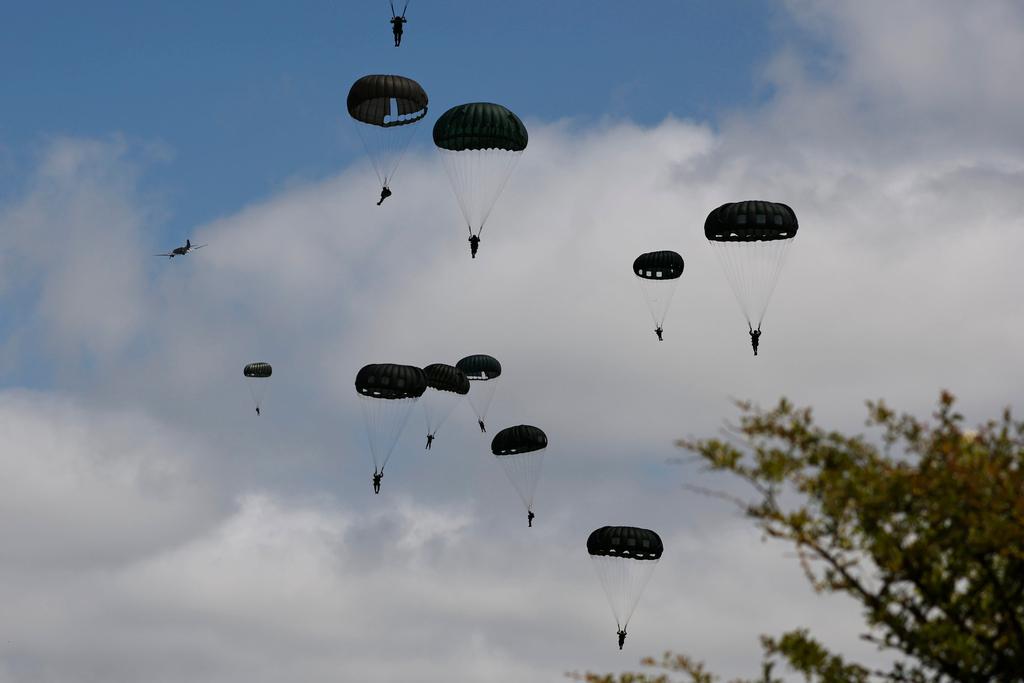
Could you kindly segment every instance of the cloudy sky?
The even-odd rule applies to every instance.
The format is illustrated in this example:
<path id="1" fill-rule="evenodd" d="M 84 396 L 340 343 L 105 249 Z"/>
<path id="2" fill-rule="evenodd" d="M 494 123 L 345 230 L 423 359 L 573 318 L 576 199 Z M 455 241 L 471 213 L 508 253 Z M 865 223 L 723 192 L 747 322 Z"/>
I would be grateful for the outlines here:
<path id="1" fill-rule="evenodd" d="M 23 4 L 4 13 L 0 46 L 0 682 L 557 681 L 569 670 L 623 670 L 668 648 L 693 654 L 724 675 L 756 674 L 757 636 L 805 625 L 838 651 L 871 663 L 885 661 L 860 640 L 856 606 L 810 592 L 788 548 L 762 540 L 732 507 L 682 491 L 684 482 L 730 489 L 730 482 L 669 461 L 677 437 L 712 435 L 734 414 L 730 398 L 809 403 L 828 427 L 861 430 L 864 399 L 886 397 L 894 406 L 925 415 L 942 387 L 955 392 L 970 420 L 1019 404 L 1024 191 L 1023 93 L 1014 80 L 1024 64 L 1024 9 L 1019 2 L 824 2 L 656 3 L 570 2 L 476 3 L 411 1 L 403 47 L 392 48 L 387 3 L 184 3 Z M 372 468 L 352 380 L 366 362 L 451 363 L 472 352 L 495 355 L 505 370 L 488 419 L 492 426 L 535 423 L 550 437 L 532 530 L 466 404 L 456 408 L 429 455 L 422 450 L 423 416 L 415 412 L 392 458 L 380 497 L 369 487 Z M 470 260 L 458 208 L 428 133 L 438 113 L 473 99 L 500 101 L 523 117 L 530 144 L 492 215 L 478 259 Z M 759 358 L 751 357 L 744 319 L 701 229 L 706 212 L 724 202 L 754 198 L 785 201 L 802 223 L 769 309 Z M 424 84 L 432 106 L 392 185 L 396 195 L 378 209 L 376 179 L 343 107 L 347 86 L 365 73 L 402 73 Z M 610 523 L 658 530 L 667 548 L 631 622 L 625 651 L 615 647 L 615 623 L 583 546 L 590 530 Z M 657 249 L 679 250 L 687 264 L 659 345 L 629 266 L 638 253 Z M 240 368 L 257 359 L 275 366 L 265 414 L 256 419 Z M 187 238 L 210 247 L 174 262 L 151 257 Z"/>

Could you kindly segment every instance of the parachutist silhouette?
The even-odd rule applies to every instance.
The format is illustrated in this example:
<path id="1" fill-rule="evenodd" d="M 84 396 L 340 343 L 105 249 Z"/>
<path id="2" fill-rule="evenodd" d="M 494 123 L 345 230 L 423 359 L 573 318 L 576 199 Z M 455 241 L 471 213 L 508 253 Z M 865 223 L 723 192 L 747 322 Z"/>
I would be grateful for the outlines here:
<path id="1" fill-rule="evenodd" d="M 379 494 L 381 484 L 381 480 L 383 475 L 382 469 L 379 473 L 375 470 L 373 477 L 373 486 L 375 494 Z"/>
<path id="2" fill-rule="evenodd" d="M 619 648 L 621 650 L 623 647 L 627 634 L 624 628 L 617 631 Z"/>
<path id="3" fill-rule="evenodd" d="M 659 326 L 655 328 L 655 332 L 659 341 L 663 341 L 663 327 Z"/>
<path id="4" fill-rule="evenodd" d="M 379 207 L 383 202 L 383 201 L 392 195 L 392 192 L 387 186 L 383 186 L 381 191 L 380 198 L 377 204 Z"/>
<path id="5" fill-rule="evenodd" d="M 407 20 L 402 16 L 393 16 L 389 23 L 391 23 L 394 37 L 394 46 L 399 48 L 403 32 L 403 25 Z"/>
<path id="6" fill-rule="evenodd" d="M 478 423 L 480 430 L 482 433 L 486 433 L 485 425 L 482 419 L 478 419 Z"/>
<path id="7" fill-rule="evenodd" d="M 261 413 L 260 408 L 258 405 L 256 408 L 256 412 L 257 416 L 260 416 Z"/>
<path id="8" fill-rule="evenodd" d="M 528 510 L 528 527 L 532 527 L 532 522 L 535 517 L 535 515 L 532 511 Z"/>
<path id="9" fill-rule="evenodd" d="M 427 437 L 427 441 L 425 449 L 430 450 L 434 439 L 434 435 L 432 434 L 428 434 Z"/>
<path id="10" fill-rule="evenodd" d="M 754 355 L 757 356 L 758 349 L 759 343 L 759 338 L 761 334 L 760 326 L 756 331 L 751 327 L 749 332 Z"/>
<path id="11" fill-rule="evenodd" d="M 479 235 L 470 235 L 469 240 L 471 247 L 471 254 L 472 258 L 475 258 L 479 247 L 480 239 Z"/>

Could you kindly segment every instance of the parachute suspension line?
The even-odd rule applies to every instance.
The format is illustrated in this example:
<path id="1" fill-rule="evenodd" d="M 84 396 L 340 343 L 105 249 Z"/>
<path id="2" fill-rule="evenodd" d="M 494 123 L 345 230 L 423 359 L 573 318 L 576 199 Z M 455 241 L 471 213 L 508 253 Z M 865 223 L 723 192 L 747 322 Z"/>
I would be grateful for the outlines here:
<path id="1" fill-rule="evenodd" d="M 470 384 L 471 388 L 468 397 L 469 402 L 478 420 L 485 420 L 488 411 L 494 395 L 499 377 L 488 380 L 471 380 Z"/>
<path id="2" fill-rule="evenodd" d="M 454 392 L 436 390 L 429 387 L 421 398 L 428 434 L 435 435 L 457 405 L 462 396 Z"/>
<path id="3" fill-rule="evenodd" d="M 678 286 L 679 278 L 666 279 L 660 280 L 635 277 L 646 301 L 653 321 L 657 327 L 663 327 L 671 301 Z"/>
<path id="4" fill-rule="evenodd" d="M 269 378 L 259 377 L 246 377 L 246 382 L 249 392 L 256 407 L 261 409 L 269 388 Z"/>
<path id="5" fill-rule="evenodd" d="M 625 557 L 599 556 L 592 556 L 599 579 L 609 601 L 619 629 L 626 629 L 633 613 L 658 561 L 654 560 L 637 560 Z"/>
<path id="6" fill-rule="evenodd" d="M 497 458 L 501 464 L 506 475 L 516 490 L 528 511 L 532 510 L 533 501 L 537 484 L 542 470 L 544 450 L 499 456 Z"/>
<path id="7" fill-rule="evenodd" d="M 388 186 L 395 174 L 419 126 L 415 125 L 400 125 L 384 127 L 364 124 L 359 122 L 355 122 L 357 132 L 382 187 Z M 391 110 L 397 112 L 397 103 L 392 99 Z"/>
<path id="8" fill-rule="evenodd" d="M 762 241 L 753 243 L 738 241 L 712 241 L 711 244 L 724 270 L 742 311 L 751 328 L 759 328 L 763 320 L 769 301 L 777 283 L 792 239 Z"/>
<path id="9" fill-rule="evenodd" d="M 480 235 L 484 224 L 523 152 L 500 149 L 455 150 L 439 149 L 447 173 L 471 235 Z"/>
<path id="10" fill-rule="evenodd" d="M 377 470 L 382 471 L 387 463 L 404 428 L 416 398 L 392 399 L 383 399 L 359 394 L 360 406 L 366 422 L 372 459 Z"/>

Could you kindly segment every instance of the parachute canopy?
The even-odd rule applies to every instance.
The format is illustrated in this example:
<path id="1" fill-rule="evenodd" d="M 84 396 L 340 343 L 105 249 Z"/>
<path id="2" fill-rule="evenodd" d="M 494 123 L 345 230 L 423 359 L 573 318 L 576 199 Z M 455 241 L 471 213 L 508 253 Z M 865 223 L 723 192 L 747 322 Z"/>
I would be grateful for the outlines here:
<path id="1" fill-rule="evenodd" d="M 684 268 L 684 261 L 680 254 L 674 251 L 656 251 L 642 254 L 636 258 L 633 264 L 633 271 L 639 278 L 660 280 L 680 278 Z"/>
<path id="2" fill-rule="evenodd" d="M 436 390 L 463 395 L 467 394 L 471 388 L 465 372 L 457 367 L 445 364 L 431 364 L 422 369 L 424 373 L 428 387 Z"/>
<path id="3" fill-rule="evenodd" d="M 438 119 L 433 128 L 433 138 L 436 146 L 441 149 L 455 151 L 497 149 L 513 152 L 521 152 L 526 148 L 528 141 L 528 132 L 518 116 L 502 105 L 478 102 L 459 105 L 448 110 Z"/>
<path id="4" fill-rule="evenodd" d="M 386 128 L 411 124 L 426 116 L 428 107 L 428 97 L 421 85 L 413 80 L 399 75 L 367 75 L 357 80 L 350 89 L 347 100 L 348 111 L 352 118 L 363 123 Z"/>
<path id="5" fill-rule="evenodd" d="M 781 240 L 794 237 L 798 229 L 798 221 L 792 209 L 786 204 L 763 201 L 743 201 L 721 205 L 710 213 L 705 222 L 705 235 L 708 240 L 723 242 L 728 241 L 738 241 L 747 242 Z"/>
<path id="6" fill-rule="evenodd" d="M 548 444 L 547 436 L 541 429 L 528 425 L 520 425 L 506 428 L 497 433 L 492 441 L 491 448 L 493 454 L 497 456 L 503 456 L 535 452 L 546 448 Z"/>
<path id="7" fill-rule="evenodd" d="M 393 400 L 397 399 L 416 398 L 421 397 L 427 387 L 426 377 L 422 369 L 413 366 L 392 364 L 369 364 L 360 369 L 356 377 L 355 386 L 358 393 L 368 397 Z"/>
<path id="8" fill-rule="evenodd" d="M 243 370 L 244 376 L 250 378 L 269 378 L 272 374 L 272 367 L 269 363 L 263 362 L 254 362 L 246 365 Z"/>
<path id="9" fill-rule="evenodd" d="M 663 550 L 662 540 L 656 532 L 646 529 L 634 527 L 614 526 L 605 526 L 593 531 L 588 538 L 587 543 L 588 553 L 593 556 L 601 556 L 627 558 L 638 560 L 657 560 L 662 556 Z"/>
<path id="10" fill-rule="evenodd" d="M 500 376 L 502 371 L 500 362 L 492 356 L 481 354 L 476 354 L 465 357 L 457 362 L 456 367 L 463 371 L 469 380 L 488 380 L 496 378 Z"/>

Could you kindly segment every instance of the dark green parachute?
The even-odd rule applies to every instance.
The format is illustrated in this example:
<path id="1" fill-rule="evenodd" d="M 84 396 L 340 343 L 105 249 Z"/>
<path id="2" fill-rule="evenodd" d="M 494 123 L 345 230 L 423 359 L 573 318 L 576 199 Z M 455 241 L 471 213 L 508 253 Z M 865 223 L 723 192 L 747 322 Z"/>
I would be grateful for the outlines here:
<path id="1" fill-rule="evenodd" d="M 356 128 L 362 140 L 382 187 L 388 186 L 409 143 L 418 126 L 414 125 L 428 114 L 428 96 L 419 83 L 406 77 L 394 75 L 367 75 L 356 81 L 350 89 L 347 100 L 348 113 L 356 122 Z"/>
<path id="2" fill-rule="evenodd" d="M 655 325 L 655 331 L 660 341 L 662 338 L 662 330 L 672 298 L 684 269 L 684 260 L 676 251 L 664 250 L 641 254 L 633 261 L 633 272 L 637 278 Z"/>
<path id="3" fill-rule="evenodd" d="M 497 149 L 513 152 L 521 152 L 526 148 L 528 141 L 528 132 L 519 117 L 504 106 L 498 104 L 477 102 L 458 105 L 445 112 L 436 122 L 433 129 L 433 138 L 436 146 L 441 149 L 455 151 Z"/>
<path id="4" fill-rule="evenodd" d="M 396 75 L 368 75 L 359 79 L 351 86 L 347 99 L 347 109 L 353 119 L 363 123 L 384 128 L 408 125 L 418 121 L 426 116 L 428 107 L 428 96 L 420 84 L 412 79 Z"/>
<path id="5" fill-rule="evenodd" d="M 528 512 L 528 524 L 532 526 L 533 516 L 533 499 L 542 468 L 544 455 L 548 442 L 546 434 L 538 427 L 527 425 L 519 425 L 501 430 L 492 440 L 491 449 L 522 500 Z"/>
<path id="6" fill-rule="evenodd" d="M 593 556 L 601 556 L 624 557 L 639 560 L 657 560 L 662 556 L 663 550 L 662 540 L 656 532 L 642 528 L 623 526 L 605 526 L 593 531 L 588 538 L 587 543 L 588 553 Z"/>
<path id="7" fill-rule="evenodd" d="M 455 366 L 444 364 L 432 364 L 423 368 L 428 387 L 422 399 L 427 430 L 427 450 L 431 449 L 433 440 L 441 426 L 464 395 L 469 393 L 470 383 L 463 371 Z"/>
<path id="8" fill-rule="evenodd" d="M 465 373 L 457 367 L 445 364 L 432 364 L 423 368 L 428 387 L 441 391 L 464 395 L 468 393 L 470 389 L 469 381 Z"/>
<path id="9" fill-rule="evenodd" d="M 404 428 L 413 405 L 427 388 L 426 376 L 421 369 L 413 366 L 393 364 L 370 364 L 360 369 L 355 380 L 355 387 L 358 394 L 369 441 L 370 449 L 376 473 L 382 473 Z"/>
<path id="10" fill-rule="evenodd" d="M 639 278 L 663 280 L 680 278 L 684 268 L 684 262 L 682 256 L 674 251 L 656 251 L 642 254 L 635 259 L 633 265 L 633 271 Z"/>
<path id="11" fill-rule="evenodd" d="M 593 531 L 587 539 L 587 549 L 616 619 L 620 650 L 624 643 L 626 629 L 642 593 L 663 553 L 663 544 L 658 534 L 648 529 L 624 526 L 604 526 Z"/>
<path id="12" fill-rule="evenodd" d="M 463 371 L 470 380 L 488 380 L 496 378 L 500 376 L 502 371 L 500 362 L 493 357 L 485 354 L 475 354 L 463 358 L 457 362 L 456 367 Z"/>
<path id="13" fill-rule="evenodd" d="M 468 400 L 477 418 L 481 432 L 485 431 L 485 419 L 496 389 L 502 370 L 501 365 L 494 357 L 484 354 L 466 356 L 457 363 L 457 367 L 463 371 L 471 383 L 471 389 Z"/>
<path id="14" fill-rule="evenodd" d="M 272 374 L 272 367 L 269 363 L 263 362 L 254 362 L 246 365 L 243 370 L 244 376 L 250 378 L 269 378 Z"/>
<path id="15" fill-rule="evenodd" d="M 369 364 L 360 369 L 356 376 L 355 385 L 357 392 L 364 396 L 380 399 L 394 400 L 398 399 L 415 398 L 422 396 L 427 386 L 425 374 L 420 368 L 406 365 L 390 364 Z"/>
<path id="16" fill-rule="evenodd" d="M 751 331 L 759 330 L 790 246 L 798 230 L 798 220 L 792 208 L 785 204 L 765 201 L 751 200 L 724 204 L 710 212 L 705 222 L 705 235 L 720 261 Z"/>
<path id="17" fill-rule="evenodd" d="M 547 435 L 540 429 L 530 425 L 519 425 L 501 430 L 492 440 L 491 449 L 495 456 L 505 456 L 535 452 L 546 448 L 548 444 Z"/>
<path id="18" fill-rule="evenodd" d="M 519 117 L 503 106 L 490 103 L 469 103 L 456 106 L 444 113 L 436 122 L 433 131 L 433 139 L 440 153 L 470 234 L 471 255 L 475 257 L 483 227 L 495 203 L 528 142 L 528 132 Z"/>

